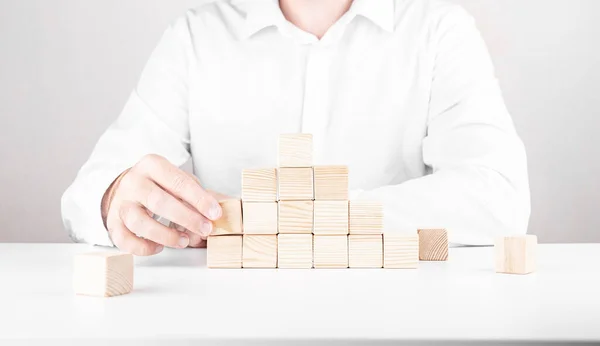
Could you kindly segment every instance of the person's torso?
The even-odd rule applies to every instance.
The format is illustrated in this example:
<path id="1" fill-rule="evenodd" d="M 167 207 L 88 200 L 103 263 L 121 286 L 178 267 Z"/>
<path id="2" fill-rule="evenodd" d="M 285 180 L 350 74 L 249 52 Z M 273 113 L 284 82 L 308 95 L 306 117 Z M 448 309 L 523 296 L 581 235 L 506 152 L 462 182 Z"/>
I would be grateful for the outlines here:
<path id="1" fill-rule="evenodd" d="M 268 26 L 245 38 L 248 20 L 239 13 L 240 9 L 227 2 L 219 2 L 206 6 L 189 14 L 189 24 L 195 54 L 190 72 L 190 131 L 195 171 L 205 186 L 218 188 L 228 194 L 238 194 L 240 189 L 239 177 L 243 168 L 275 167 L 277 163 L 277 140 L 280 133 L 312 133 L 314 137 L 314 161 L 316 165 L 342 164 L 350 167 L 350 189 L 368 189 L 402 182 L 425 174 L 421 146 L 427 131 L 428 110 L 434 59 L 429 48 L 426 6 L 414 1 L 393 1 L 396 7 L 393 16 L 394 31 L 388 31 L 366 17 L 359 15 L 344 23 L 349 18 L 342 18 L 321 41 L 289 25 Z"/>

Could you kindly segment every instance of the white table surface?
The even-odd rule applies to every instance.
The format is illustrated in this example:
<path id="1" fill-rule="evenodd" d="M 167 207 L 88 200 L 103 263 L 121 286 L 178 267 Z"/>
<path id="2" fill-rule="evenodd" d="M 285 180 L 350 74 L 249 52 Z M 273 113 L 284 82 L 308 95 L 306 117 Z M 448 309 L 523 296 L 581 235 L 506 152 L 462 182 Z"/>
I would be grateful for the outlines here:
<path id="1" fill-rule="evenodd" d="M 538 272 L 525 276 L 497 274 L 493 271 L 493 248 L 452 248 L 448 262 L 421 262 L 418 270 L 326 270 L 226 270 L 206 269 L 205 249 L 168 250 L 152 258 L 136 258 L 134 291 L 128 295 L 109 299 L 75 296 L 71 289 L 72 259 L 75 253 L 99 249 L 85 245 L 65 244 L 0 244 L 0 346 L 28 339 L 27 344 L 45 344 L 61 339 L 60 345 L 104 343 L 110 340 L 112 344 L 201 344 L 290 343 L 297 344 L 325 341 L 374 343 L 378 341 L 403 343 L 473 340 L 530 342 L 555 340 L 570 341 L 600 341 L 600 244 L 572 245 L 539 245 Z"/>

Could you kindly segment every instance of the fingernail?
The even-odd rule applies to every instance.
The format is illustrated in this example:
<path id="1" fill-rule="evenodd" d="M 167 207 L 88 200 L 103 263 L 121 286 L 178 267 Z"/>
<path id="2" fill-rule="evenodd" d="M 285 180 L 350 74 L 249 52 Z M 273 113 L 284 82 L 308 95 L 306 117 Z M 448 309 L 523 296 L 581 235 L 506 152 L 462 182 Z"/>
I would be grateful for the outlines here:
<path id="1" fill-rule="evenodd" d="M 155 250 L 155 254 L 157 254 L 163 251 L 164 247 L 165 246 L 160 245 L 158 246 L 157 246 Z"/>
<path id="2" fill-rule="evenodd" d="M 219 204 L 217 203 L 213 203 L 213 204 L 209 211 L 209 215 L 208 215 L 210 219 L 215 220 L 219 219 L 219 218 L 221 215 L 221 208 Z"/>
<path id="3" fill-rule="evenodd" d="M 210 222 L 206 222 L 202 224 L 201 229 L 201 233 L 206 236 L 210 235 L 210 234 L 212 231 L 212 225 Z"/>
<path id="4" fill-rule="evenodd" d="M 189 238 L 186 236 L 181 236 L 179 239 L 178 246 L 182 248 L 184 248 L 188 246 L 189 244 Z"/>

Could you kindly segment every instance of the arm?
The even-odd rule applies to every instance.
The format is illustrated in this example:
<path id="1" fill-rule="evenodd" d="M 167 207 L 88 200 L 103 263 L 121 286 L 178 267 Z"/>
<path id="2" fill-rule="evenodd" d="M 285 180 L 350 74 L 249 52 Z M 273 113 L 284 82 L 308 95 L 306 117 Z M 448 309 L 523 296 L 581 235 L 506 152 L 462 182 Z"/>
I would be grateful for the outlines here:
<path id="1" fill-rule="evenodd" d="M 360 199 L 378 199 L 383 202 L 386 214 L 386 227 L 400 230 L 436 227 L 449 229 L 450 242 L 473 245 L 491 244 L 495 236 L 510 234 L 524 234 L 527 229 L 530 210 L 530 201 L 525 150 L 505 106 L 488 52 L 472 18 L 458 7 L 454 7 L 433 27 L 430 44 L 435 53 L 434 72 L 431 91 L 428 130 L 422 144 L 424 162 L 433 174 L 394 186 L 386 186 L 359 194 Z"/>
<path id="2" fill-rule="evenodd" d="M 75 180 L 62 197 L 62 212 L 64 224 L 74 240 L 100 245 L 112 245 L 101 215 L 101 203 L 107 189 L 120 174 L 132 167 L 143 157 L 149 154 L 161 155 L 176 166 L 182 166 L 189 158 L 188 99 L 188 70 L 190 65 L 192 48 L 187 25 L 185 19 L 180 19 L 166 31 L 146 66 L 136 88 L 131 95 L 121 115 L 100 138 L 91 156 L 81 169 Z"/>

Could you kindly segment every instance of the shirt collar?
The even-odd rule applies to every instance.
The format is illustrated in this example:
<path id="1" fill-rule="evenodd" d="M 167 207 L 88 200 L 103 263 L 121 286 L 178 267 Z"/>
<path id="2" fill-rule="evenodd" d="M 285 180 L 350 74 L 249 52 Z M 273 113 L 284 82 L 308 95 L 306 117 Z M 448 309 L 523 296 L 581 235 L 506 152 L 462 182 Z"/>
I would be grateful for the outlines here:
<path id="1" fill-rule="evenodd" d="M 246 15 L 246 21 L 242 35 L 245 40 L 265 28 L 283 24 L 286 20 L 279 6 L 279 0 L 247 0 L 245 1 L 239 1 L 244 4 Z M 393 32 L 395 26 L 394 22 L 395 12 L 394 0 L 354 0 L 349 12 L 355 15 L 362 16 L 368 19 L 383 29 L 389 32 Z"/>
<path id="2" fill-rule="evenodd" d="M 277 26 L 285 22 L 285 18 L 279 7 L 279 0 L 250 0 L 246 1 L 242 1 L 246 12 L 246 17 L 244 29 L 241 36 L 245 39 L 268 27 Z"/>
<path id="3" fill-rule="evenodd" d="M 365 17 L 383 29 L 389 32 L 393 32 L 395 28 L 395 4 L 394 0 L 354 0 L 350 10 L 354 12 L 357 15 Z"/>

